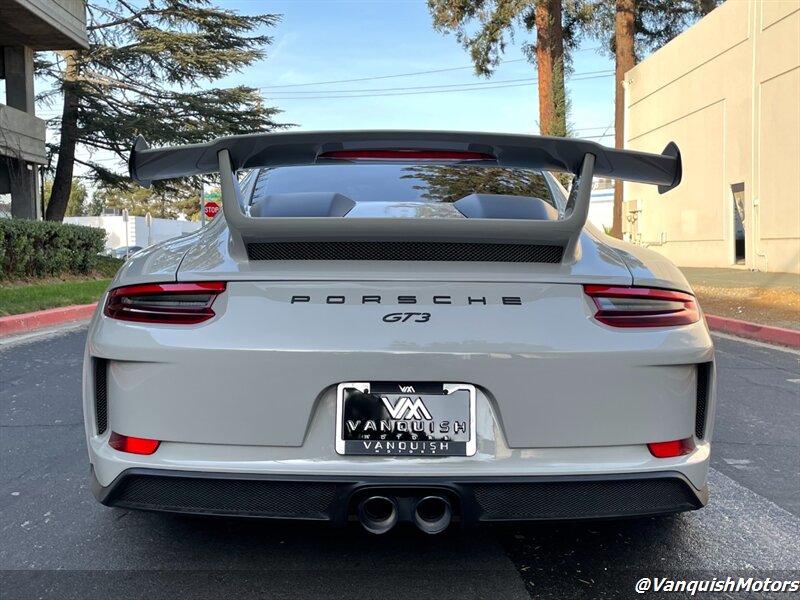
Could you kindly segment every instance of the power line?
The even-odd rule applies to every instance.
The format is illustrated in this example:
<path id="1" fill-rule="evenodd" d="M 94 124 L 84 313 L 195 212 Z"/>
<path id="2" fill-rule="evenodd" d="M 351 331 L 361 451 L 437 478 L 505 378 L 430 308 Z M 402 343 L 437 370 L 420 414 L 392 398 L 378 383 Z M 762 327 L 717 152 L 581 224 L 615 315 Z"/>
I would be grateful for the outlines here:
<path id="1" fill-rule="evenodd" d="M 376 92 L 401 91 L 443 88 L 490 86 L 499 84 L 525 82 L 531 83 L 535 83 L 539 80 L 536 78 L 520 78 L 504 80 L 482 81 L 454 84 L 443 84 L 427 86 L 384 88 L 337 89 L 324 90 L 302 91 L 270 92 L 269 97 L 278 99 L 282 96 L 271 96 L 275 93 L 290 94 L 324 94 L 347 93 Z M 601 74 L 605 75 L 614 73 L 614 70 L 604 70 L 574 74 L 578 77 L 589 75 Z"/>
<path id="2" fill-rule="evenodd" d="M 574 129 L 577 131 L 588 131 L 603 130 L 605 134 L 609 128 L 606 126 L 600 126 L 598 127 L 575 127 Z"/>
<path id="3" fill-rule="evenodd" d="M 433 89 L 445 91 L 449 88 L 461 87 L 470 89 L 458 90 L 453 89 L 449 91 L 475 91 L 483 88 L 489 89 L 520 86 L 502 85 L 496 85 L 515 82 L 527 82 L 519 85 L 526 85 L 537 82 L 537 78 L 523 78 L 518 79 L 429 86 L 423 86 L 392 88 L 370 88 L 351 90 L 317 90 L 311 91 L 291 90 L 286 92 L 274 91 L 264 97 L 278 99 L 305 99 L 301 97 L 273 96 L 271 94 L 293 93 L 298 94 L 309 94 L 308 99 L 317 99 L 357 97 L 370 97 L 368 96 L 310 96 L 314 94 L 344 94 L 368 92 L 403 91 L 397 94 L 374 94 L 378 96 L 403 95 L 415 95 L 406 90 L 418 90 Z M 338 83 L 344 83 L 368 81 L 447 72 L 461 70 L 472 69 L 472 66 L 466 66 L 379 76 L 352 79 L 273 86 L 263 86 L 255 88 L 262 90 L 274 90 L 285 88 L 305 87 L 313 85 L 326 85 Z M 590 75 L 597 74 L 604 77 L 610 71 L 596 71 L 576 74 L 569 80 L 593 79 L 595 77 L 581 77 L 581 75 Z M 501 62 L 501 64 L 527 62 L 527 59 L 514 59 Z M 61 113 L 57 110 L 39 111 L 39 114 L 52 113 L 54 117 Z M 576 51 L 584 51 L 597 50 L 598 47 L 580 49 Z M 427 93 L 439 93 L 437 92 L 423 92 Z"/>
<path id="4" fill-rule="evenodd" d="M 463 67 L 456 67 L 432 70 L 397 74 L 381 76 L 377 76 L 361 78 L 329 81 L 279 85 L 275 86 L 263 86 L 256 89 L 269 90 L 284 88 L 305 87 L 315 85 L 325 85 L 343 83 L 347 83 L 387 79 L 420 75 L 434 74 L 461 70 L 474 69 L 474 66 L 467 66 Z M 515 60 L 503 61 L 503 64 L 521 62 L 526 62 L 528 59 L 513 59 Z"/>
<path id="5" fill-rule="evenodd" d="M 538 78 L 521 78 L 517 79 L 501 80 L 479 82 L 472 82 L 456 84 L 444 84 L 428 86 L 399 87 L 387 88 L 336 89 L 328 90 L 300 91 L 274 92 L 272 93 L 317 95 L 324 94 L 359 94 L 363 92 L 376 92 L 380 93 L 385 92 L 407 92 L 411 90 L 444 90 L 458 88 L 472 88 L 463 91 L 471 91 L 484 88 L 488 89 L 506 87 L 501 84 L 518 83 L 532 84 L 538 82 Z M 573 74 L 575 75 L 568 80 L 576 80 L 591 79 L 590 75 L 608 76 L 614 73 L 611 69 Z M 293 97 L 279 96 L 272 96 L 271 94 L 266 97 L 278 100 L 283 99 L 294 99 Z M 37 114 L 43 115 L 51 111 L 41 111 Z M 358 96 L 345 96 L 349 97 L 360 97 Z"/>
<path id="6" fill-rule="evenodd" d="M 315 85 L 323 85 L 369 81 L 411 76 L 432 74 L 462 70 L 474 69 L 474 65 L 469 66 L 457 67 L 404 73 L 380 76 L 318 82 L 313 82 L 293 84 L 287 84 L 271 86 L 262 86 L 256 89 L 267 90 L 272 90 L 286 88 L 305 87 Z M 500 64 L 506 64 L 522 62 L 528 62 L 527 59 L 522 59 L 503 60 Z M 593 47 L 591 48 L 584 48 L 572 52 L 580 52 L 596 50 L 600 47 Z"/>
<path id="7" fill-rule="evenodd" d="M 274 96 L 271 94 L 310 94 L 308 95 L 318 94 L 350 93 L 418 90 L 440 88 L 450 88 L 461 87 L 482 86 L 494 84 L 525 82 L 532 83 L 538 80 L 535 78 L 520 78 L 507 80 L 480 82 L 473 82 L 457 84 L 445 84 L 426 86 L 383 88 L 342 89 L 319 90 L 307 91 L 297 91 L 293 90 L 282 92 L 267 92 L 269 97 L 280 98 L 282 96 Z"/>
<path id="8" fill-rule="evenodd" d="M 402 96 L 428 94 L 437 94 L 459 92 L 465 92 L 487 90 L 521 87 L 532 85 L 536 80 L 525 83 L 521 83 L 501 85 L 491 85 L 496 82 L 491 82 L 480 87 L 476 87 L 453 89 L 441 89 L 425 91 L 380 93 L 367 94 L 308 96 L 273 96 L 265 95 L 265 98 L 273 100 L 285 100 L 289 99 L 294 100 L 331 99 L 364 98 L 394 96 Z M 614 76 L 613 73 L 607 74 L 573 78 L 569 81 L 580 81 Z"/>
<path id="9" fill-rule="evenodd" d="M 351 95 L 317 96 L 304 96 L 274 97 L 266 96 L 266 98 L 273 100 L 287 100 L 285 99 L 298 100 L 331 99 L 344 99 L 349 98 L 354 99 L 393 96 L 400 96 L 464 92 L 498 89 L 522 87 L 531 85 L 536 82 L 530 82 L 526 83 L 521 83 L 513 84 L 461 89 L 444 89 L 428 91 L 404 92 L 381 93 L 375 94 Z"/>
<path id="10" fill-rule="evenodd" d="M 608 125 L 603 133 L 604 137 L 615 123 L 615 119 L 612 119 L 612 120 Z"/>

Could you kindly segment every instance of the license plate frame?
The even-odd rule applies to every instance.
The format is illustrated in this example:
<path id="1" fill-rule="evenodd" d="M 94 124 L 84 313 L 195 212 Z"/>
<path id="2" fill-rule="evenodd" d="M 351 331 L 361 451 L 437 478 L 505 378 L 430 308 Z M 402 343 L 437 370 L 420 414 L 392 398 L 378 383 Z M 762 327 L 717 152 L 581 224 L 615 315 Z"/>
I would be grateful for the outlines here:
<path id="1" fill-rule="evenodd" d="M 345 382 L 338 384 L 335 420 L 335 449 L 337 454 L 349 456 L 376 456 L 430 458 L 453 456 L 462 457 L 474 456 L 477 450 L 476 421 L 476 389 L 474 385 L 462 383 Z M 356 411 L 348 402 L 361 402 L 361 410 L 378 411 L 390 418 L 358 420 L 359 425 L 353 429 L 354 419 L 347 419 Z M 375 429 L 370 429 L 366 422 L 375 419 Z M 457 418 L 451 422 L 447 414 L 452 414 Z M 467 424 L 461 419 L 466 414 Z M 442 430 L 449 425 L 449 431 Z M 400 423 L 406 423 L 405 429 Z M 361 438 L 353 438 L 360 434 Z"/>

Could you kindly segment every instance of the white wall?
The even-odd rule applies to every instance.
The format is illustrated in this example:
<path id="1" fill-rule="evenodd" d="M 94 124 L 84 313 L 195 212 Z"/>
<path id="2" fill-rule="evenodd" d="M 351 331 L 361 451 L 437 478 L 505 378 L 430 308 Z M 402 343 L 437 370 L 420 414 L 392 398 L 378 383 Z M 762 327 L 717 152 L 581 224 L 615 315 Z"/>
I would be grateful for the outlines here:
<path id="1" fill-rule="evenodd" d="M 765 271 L 800 273 L 800 80 L 800 2 L 796 0 L 729 0 L 626 74 L 626 148 L 659 153 L 669 141 L 675 141 L 682 152 L 683 176 L 681 185 L 660 197 L 654 186 L 625 183 L 625 199 L 639 202 L 636 225 L 622 221 L 627 235 L 635 242 L 651 246 L 682 266 L 729 267 L 736 265 L 736 234 L 738 228 L 732 186 L 744 186 L 744 217 L 745 267 Z"/>
<path id="2" fill-rule="evenodd" d="M 196 231 L 200 226 L 199 222 L 174 220 L 157 218 L 152 219 L 152 231 L 147 227 L 145 217 L 129 217 L 127 228 L 128 239 L 126 244 L 126 224 L 121 216 L 99 216 L 95 217 L 66 217 L 63 222 L 72 224 L 102 228 L 107 231 L 106 248 L 114 249 L 124 245 L 146 247 L 150 245 Z"/>

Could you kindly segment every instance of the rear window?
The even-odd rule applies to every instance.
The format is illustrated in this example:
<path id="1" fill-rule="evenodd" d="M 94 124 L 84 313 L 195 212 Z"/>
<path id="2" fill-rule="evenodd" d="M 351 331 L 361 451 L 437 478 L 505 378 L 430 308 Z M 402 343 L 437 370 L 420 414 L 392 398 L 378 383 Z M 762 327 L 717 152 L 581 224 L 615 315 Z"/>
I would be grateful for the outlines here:
<path id="1" fill-rule="evenodd" d="M 387 202 L 454 202 L 473 193 L 496 194 L 536 197 L 558 208 L 544 175 L 538 171 L 491 166 L 467 165 L 354 164 L 350 163 L 276 168 L 262 170 L 259 174 L 251 202 L 256 202 L 268 195 L 276 194 L 306 192 L 335 192 L 345 195 L 358 203 L 374 201 Z"/>

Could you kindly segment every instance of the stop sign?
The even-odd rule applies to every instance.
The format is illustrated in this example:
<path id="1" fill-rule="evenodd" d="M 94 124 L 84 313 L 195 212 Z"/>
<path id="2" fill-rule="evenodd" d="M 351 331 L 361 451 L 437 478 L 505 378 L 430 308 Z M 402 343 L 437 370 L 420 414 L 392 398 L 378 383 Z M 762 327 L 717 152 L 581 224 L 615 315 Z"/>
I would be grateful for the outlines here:
<path id="1" fill-rule="evenodd" d="M 220 209 L 220 206 L 216 202 L 210 201 L 205 203 L 204 210 L 205 217 L 210 219 L 216 216 Z"/>

